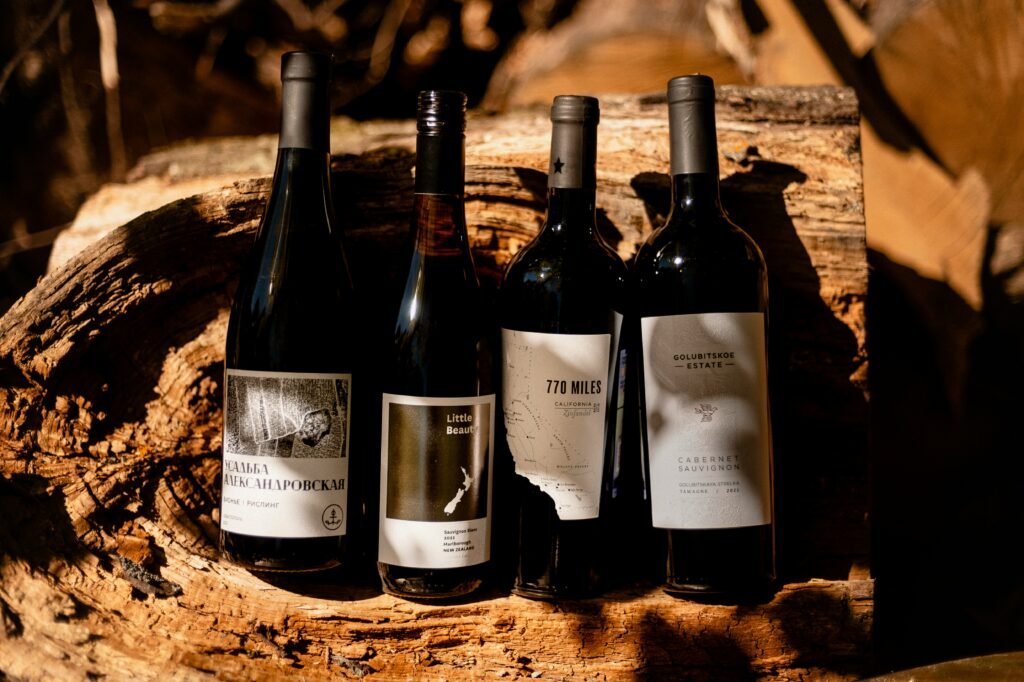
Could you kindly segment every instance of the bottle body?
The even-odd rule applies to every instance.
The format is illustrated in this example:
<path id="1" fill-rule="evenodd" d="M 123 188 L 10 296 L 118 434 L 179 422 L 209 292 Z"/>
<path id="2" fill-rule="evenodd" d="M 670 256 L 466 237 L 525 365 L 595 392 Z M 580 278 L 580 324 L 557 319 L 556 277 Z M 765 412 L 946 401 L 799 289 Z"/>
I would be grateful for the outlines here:
<path id="1" fill-rule="evenodd" d="M 495 402 L 490 383 L 490 354 L 481 318 L 481 294 L 468 242 L 462 196 L 464 99 L 461 93 L 422 93 L 417 165 L 417 191 L 414 201 L 415 246 L 395 329 L 393 361 L 383 389 L 378 569 L 384 592 L 412 599 L 443 599 L 463 596 L 481 586 L 490 557 L 490 538 Z M 424 120 L 433 114 L 445 120 L 426 122 L 438 124 L 424 132 Z"/>
<path id="2" fill-rule="evenodd" d="M 718 196 L 717 149 L 714 139 L 713 92 L 702 80 L 679 83 L 684 87 L 674 102 L 670 83 L 670 103 L 685 111 L 673 111 L 673 208 L 666 225 L 653 233 L 639 251 L 634 266 L 632 299 L 639 319 L 641 430 L 653 526 L 667 530 L 668 556 L 666 590 L 691 595 L 740 594 L 768 589 L 774 581 L 774 549 L 771 436 L 768 409 L 766 349 L 768 287 L 764 259 L 755 243 L 723 214 Z M 705 130 L 682 130 L 684 120 Z M 677 142 L 684 137 L 690 146 L 684 151 Z"/>
<path id="3" fill-rule="evenodd" d="M 225 410 L 221 510 L 221 549 L 229 560 L 255 570 L 280 571 L 320 570 L 336 566 L 346 558 L 350 518 L 350 453 L 354 348 L 349 327 L 353 320 L 353 296 L 346 260 L 331 208 L 326 138 L 302 134 L 327 123 L 326 99 L 316 101 L 323 93 L 289 91 L 286 79 L 284 110 L 295 109 L 297 98 L 316 120 L 283 125 L 282 139 L 302 146 L 281 147 L 270 195 L 249 260 L 241 274 L 229 320 L 225 361 Z M 325 94 L 328 65 L 320 57 L 315 64 Z"/>
<path id="4" fill-rule="evenodd" d="M 619 376 L 626 360 L 620 342 L 626 271 L 622 261 L 598 235 L 595 222 L 594 167 L 598 102 L 594 98 L 557 97 L 552 109 L 553 133 L 548 216 L 538 235 L 511 260 L 498 298 L 502 341 L 502 398 L 506 437 L 517 475 L 518 545 L 514 593 L 531 598 L 576 598 L 592 595 L 600 588 L 602 538 L 607 532 L 607 479 L 621 428 L 622 394 Z"/>

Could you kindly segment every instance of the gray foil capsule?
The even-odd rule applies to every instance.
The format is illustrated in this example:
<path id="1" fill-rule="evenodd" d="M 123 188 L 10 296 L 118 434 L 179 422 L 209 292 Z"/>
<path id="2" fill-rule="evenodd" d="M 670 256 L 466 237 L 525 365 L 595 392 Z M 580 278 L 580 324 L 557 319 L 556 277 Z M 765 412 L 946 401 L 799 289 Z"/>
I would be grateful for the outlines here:
<path id="1" fill-rule="evenodd" d="M 555 96 L 551 109 L 552 133 L 548 188 L 596 188 L 595 170 L 597 127 L 600 117 L 598 100 L 592 97 L 569 95 Z"/>
<path id="2" fill-rule="evenodd" d="M 671 174 L 713 173 L 717 178 L 718 170 L 717 145 L 715 121 L 715 96 L 713 80 L 708 76 L 696 74 L 677 77 L 668 82 L 668 95 L 670 132 Z"/>

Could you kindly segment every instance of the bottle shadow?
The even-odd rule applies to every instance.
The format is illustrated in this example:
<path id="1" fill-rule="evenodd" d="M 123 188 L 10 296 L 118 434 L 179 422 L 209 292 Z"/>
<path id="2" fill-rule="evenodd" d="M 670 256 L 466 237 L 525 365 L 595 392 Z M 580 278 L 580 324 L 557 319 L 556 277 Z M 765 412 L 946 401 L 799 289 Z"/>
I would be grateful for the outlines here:
<path id="1" fill-rule="evenodd" d="M 849 600 L 823 590 L 795 590 L 786 593 L 765 609 L 767 618 L 781 625 L 784 641 L 794 655 L 790 666 L 795 669 L 826 670 L 833 674 L 860 678 L 871 671 L 872 634 L 870 609 L 863 616 L 853 609 Z"/>
<path id="2" fill-rule="evenodd" d="M 645 656 L 643 666 L 636 672 L 644 679 L 682 679 L 698 681 L 754 680 L 759 678 L 751 659 L 738 642 L 726 635 L 706 629 L 687 631 L 680 623 L 671 623 L 654 610 L 650 610 L 641 616 L 639 636 Z"/>

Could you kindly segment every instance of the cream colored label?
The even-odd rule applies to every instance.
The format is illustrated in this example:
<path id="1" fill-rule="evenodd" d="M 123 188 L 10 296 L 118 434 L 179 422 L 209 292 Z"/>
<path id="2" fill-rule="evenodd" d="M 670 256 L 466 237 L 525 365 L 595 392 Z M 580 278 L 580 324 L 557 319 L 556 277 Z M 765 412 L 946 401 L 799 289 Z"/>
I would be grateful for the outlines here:
<path id="1" fill-rule="evenodd" d="M 709 313 L 642 318 L 645 405 L 654 527 L 674 529 L 709 529 L 765 525 L 772 521 L 771 478 L 771 445 L 768 405 L 764 323 L 763 313 Z"/>
<path id="2" fill-rule="evenodd" d="M 489 560 L 495 395 L 442 398 L 406 396 L 384 393 L 383 400 L 381 460 L 379 547 L 378 560 L 387 564 L 419 568 L 452 568 L 476 565 Z"/>
<path id="3" fill-rule="evenodd" d="M 560 520 L 596 519 L 599 515 L 605 447 L 612 341 L 611 334 L 574 335 L 527 332 L 502 329 L 503 365 L 503 407 L 508 444 L 514 459 L 516 473 L 526 478 L 552 499 Z"/>
<path id="4" fill-rule="evenodd" d="M 346 535 L 347 520 L 348 462 L 351 375 L 271 372 L 227 369 L 226 379 L 221 509 L 221 526 L 224 531 L 261 537 L 296 538 Z"/>

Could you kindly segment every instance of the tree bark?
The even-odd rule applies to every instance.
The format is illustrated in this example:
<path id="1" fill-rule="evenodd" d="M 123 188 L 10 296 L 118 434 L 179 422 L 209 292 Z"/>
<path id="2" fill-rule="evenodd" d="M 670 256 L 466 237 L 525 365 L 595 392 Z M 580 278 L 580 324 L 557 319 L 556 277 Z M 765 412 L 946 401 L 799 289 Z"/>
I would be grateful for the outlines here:
<path id="1" fill-rule="evenodd" d="M 49 274 L 0 320 L 0 543 L 0 671 L 21 678 L 188 679 L 212 672 L 227 679 L 267 679 L 296 671 L 309 679 L 372 674 L 381 679 L 538 676 L 620 680 L 646 674 L 714 679 L 769 677 L 853 678 L 867 671 L 873 588 L 867 573 L 866 372 L 864 313 L 867 280 L 857 107 L 850 90 L 831 88 L 722 88 L 718 106 L 724 200 L 734 219 L 749 230 L 765 252 L 771 278 L 770 335 L 780 569 L 787 583 L 768 603 L 722 605 L 671 599 L 649 584 L 620 587 L 599 600 L 549 605 L 489 592 L 472 604 L 437 606 L 411 604 L 317 575 L 269 582 L 218 560 L 216 548 L 223 347 L 228 308 L 239 264 L 249 247 L 270 184 L 265 178 L 240 180 L 228 187 L 173 201 L 109 232 Z M 357 282 L 383 312 L 406 266 L 400 246 L 409 231 L 414 128 L 410 122 L 339 123 L 335 124 L 334 190 Z M 526 109 L 498 117 L 472 117 L 467 142 L 467 217 L 479 268 L 492 293 L 509 257 L 534 234 L 543 216 L 549 123 L 544 109 Z M 598 192 L 600 229 L 624 258 L 664 219 L 669 202 L 667 127 L 664 96 L 603 101 Z M 110 211 L 118 212 L 116 194 L 138 186 L 235 177 L 224 144 L 197 144 L 142 161 L 136 183 L 111 193 Z M 265 159 L 265 138 L 250 144 Z"/>

